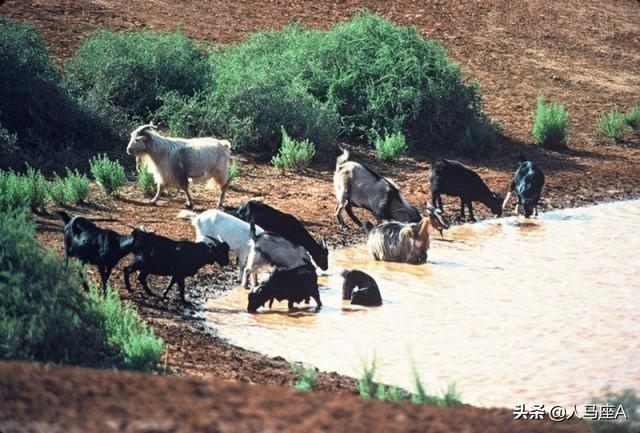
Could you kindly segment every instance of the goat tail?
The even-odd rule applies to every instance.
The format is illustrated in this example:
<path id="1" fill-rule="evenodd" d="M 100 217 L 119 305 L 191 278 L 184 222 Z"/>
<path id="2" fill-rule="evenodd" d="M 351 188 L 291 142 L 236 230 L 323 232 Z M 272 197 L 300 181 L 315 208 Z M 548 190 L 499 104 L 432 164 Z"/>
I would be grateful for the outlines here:
<path id="1" fill-rule="evenodd" d="M 342 164 L 343 164 L 348 161 L 350 157 L 350 153 L 348 150 L 338 146 L 338 147 L 342 152 L 342 154 L 337 158 L 336 163 L 336 169 Z"/>
<path id="2" fill-rule="evenodd" d="M 66 212 L 62 211 L 58 211 L 57 213 L 60 217 L 65 225 L 68 224 L 71 219 L 71 218 Z"/>
<path id="3" fill-rule="evenodd" d="M 194 211 L 183 209 L 185 210 L 181 210 L 177 215 L 177 218 L 181 219 L 192 220 L 197 217 L 197 213 L 193 212 Z"/>

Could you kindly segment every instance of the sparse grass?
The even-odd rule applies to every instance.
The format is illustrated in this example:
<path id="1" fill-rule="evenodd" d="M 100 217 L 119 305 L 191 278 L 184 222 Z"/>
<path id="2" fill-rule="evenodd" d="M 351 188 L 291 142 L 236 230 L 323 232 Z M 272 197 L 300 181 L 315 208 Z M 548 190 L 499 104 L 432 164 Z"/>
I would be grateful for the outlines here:
<path id="1" fill-rule="evenodd" d="M 77 204 L 87 202 L 89 199 L 90 193 L 89 180 L 86 175 L 80 173 L 77 169 L 72 171 L 67 168 L 67 175 L 65 180 L 67 196 L 69 200 Z"/>
<path id="2" fill-rule="evenodd" d="M 614 109 L 605 115 L 602 115 L 597 118 L 596 129 L 600 134 L 612 139 L 615 143 L 622 141 L 624 137 L 625 123 L 625 118 L 623 114 L 617 110 Z"/>
<path id="3" fill-rule="evenodd" d="M 461 397 L 454 384 L 449 384 L 446 391 L 440 396 L 428 394 L 416 369 L 413 370 L 415 393 L 411 393 L 401 388 L 391 385 L 388 386 L 377 382 L 374 380 L 377 368 L 377 363 L 375 355 L 370 363 L 363 362 L 362 367 L 362 373 L 357 383 L 358 392 L 362 398 L 375 398 L 381 400 L 394 402 L 408 400 L 415 404 L 424 404 L 446 406 L 453 406 L 461 404 Z"/>
<path id="4" fill-rule="evenodd" d="M 387 161 L 392 160 L 407 150 L 407 147 L 404 135 L 400 132 L 396 132 L 391 134 L 385 134 L 383 138 L 377 137 L 374 142 L 376 151 L 377 158 L 383 161 Z"/>
<path id="5" fill-rule="evenodd" d="M 285 129 L 281 127 L 282 137 L 282 145 L 278 154 L 273 157 L 271 161 L 273 165 L 283 171 L 286 168 L 298 170 L 309 165 L 315 153 L 315 146 L 307 140 L 299 141 L 290 138 Z"/>
<path id="6" fill-rule="evenodd" d="M 624 116 L 624 122 L 637 133 L 640 133 L 640 105 L 635 105 L 626 112 Z"/>
<path id="7" fill-rule="evenodd" d="M 110 160 L 105 154 L 90 158 L 90 170 L 96 182 L 105 194 L 110 195 L 115 195 L 120 188 L 125 184 L 126 180 L 124 169 L 118 161 Z"/>
<path id="8" fill-rule="evenodd" d="M 598 404 L 600 408 L 604 405 L 614 408 L 614 414 L 621 405 L 629 419 L 625 419 L 622 415 L 616 420 L 609 419 L 593 420 L 588 421 L 589 426 L 597 433 L 637 433 L 640 429 L 640 396 L 633 389 L 626 389 L 620 392 L 613 392 L 609 389 L 605 389 L 604 394 L 600 397 L 592 397 L 591 402 Z"/>
<path id="9" fill-rule="evenodd" d="M 537 100 L 537 108 L 533 118 L 533 123 L 532 134 L 536 142 L 546 148 L 551 149 L 565 149 L 566 145 L 569 123 L 568 113 L 564 105 L 556 103 L 545 104 L 544 96 L 540 95 Z"/>
<path id="10" fill-rule="evenodd" d="M 295 389 L 301 391 L 311 391 L 316 383 L 318 374 L 316 370 L 313 366 L 300 366 L 295 363 L 291 363 L 290 366 L 294 373 L 298 375 L 298 379 L 289 383 Z"/>
<path id="11" fill-rule="evenodd" d="M 240 175 L 240 171 L 239 166 L 236 160 L 234 159 L 228 168 L 228 183 L 230 184 L 234 179 Z"/>
<path id="12" fill-rule="evenodd" d="M 147 168 L 146 164 L 142 161 L 139 166 L 138 173 L 138 183 L 142 190 L 145 196 L 151 197 L 155 194 L 156 190 L 156 186 L 155 181 L 153 175 Z"/>

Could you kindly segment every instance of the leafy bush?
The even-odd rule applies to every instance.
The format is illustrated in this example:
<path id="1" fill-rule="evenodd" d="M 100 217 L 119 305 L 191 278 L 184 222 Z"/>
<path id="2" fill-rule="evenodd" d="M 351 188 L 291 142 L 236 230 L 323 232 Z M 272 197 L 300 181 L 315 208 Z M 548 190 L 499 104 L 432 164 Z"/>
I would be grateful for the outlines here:
<path id="1" fill-rule="evenodd" d="M 4 171 L 0 170 L 0 212 L 7 212 L 11 210 L 24 210 L 29 207 L 28 186 L 24 179 L 24 177 L 12 171 Z"/>
<path id="2" fill-rule="evenodd" d="M 77 169 L 72 171 L 67 168 L 67 175 L 65 181 L 68 199 L 78 204 L 79 203 L 87 202 L 89 198 L 90 194 L 89 180 L 86 175 L 80 173 Z"/>
<path id="3" fill-rule="evenodd" d="M 626 112 L 624 116 L 624 120 L 625 124 L 632 128 L 636 132 L 640 132 L 640 104 L 632 107 Z"/>
<path id="4" fill-rule="evenodd" d="M 64 179 L 59 177 L 55 172 L 53 178 L 49 185 L 49 191 L 48 189 L 49 196 L 54 203 L 58 205 L 63 206 L 67 203 L 68 199 L 67 186 Z"/>
<path id="5" fill-rule="evenodd" d="M 378 159 L 385 161 L 393 159 L 402 153 L 406 151 L 407 148 L 404 136 L 399 132 L 388 135 L 386 133 L 384 138 L 377 137 L 375 140 L 375 148 Z"/>
<path id="6" fill-rule="evenodd" d="M 537 109 L 533 117 L 533 125 L 532 134 L 536 142 L 546 148 L 551 149 L 561 149 L 566 148 L 566 142 L 568 131 L 568 115 L 564 105 L 556 103 L 545 104 L 544 97 L 540 95 L 537 101 Z"/>
<path id="7" fill-rule="evenodd" d="M 234 179 L 239 176 L 240 172 L 239 166 L 236 160 L 234 159 L 230 165 L 228 169 L 228 183 L 231 183 L 233 179 Z"/>
<path id="8" fill-rule="evenodd" d="M 379 16 L 365 12 L 326 31 L 305 29 L 295 25 L 286 27 L 282 30 L 256 33 L 243 42 L 211 53 L 209 63 L 212 70 L 209 81 L 204 90 L 191 98 L 168 95 L 162 108 L 156 113 L 157 119 L 168 123 L 173 131 L 183 134 L 216 135 L 230 137 L 236 148 L 273 153 L 280 144 L 279 128 L 284 127 L 295 140 L 307 139 L 315 144 L 319 155 L 325 155 L 340 131 L 356 139 L 388 133 L 402 133 L 413 147 L 421 149 L 433 145 L 455 147 L 465 133 L 486 150 L 492 147 L 483 144 L 491 135 L 490 123 L 482 111 L 478 85 L 464 82 L 459 66 L 447 59 L 445 49 L 436 42 L 423 39 L 415 28 L 398 27 Z"/>
<path id="9" fill-rule="evenodd" d="M 12 209 L 21 210 L 28 208 L 34 211 L 43 210 L 49 198 L 48 191 L 48 184 L 41 172 L 30 167 L 25 174 L 19 174 L 12 171 L 0 171 L 0 211 L 7 211 Z"/>
<path id="10" fill-rule="evenodd" d="M 128 368 L 147 370 L 153 367 L 161 351 L 162 341 L 154 336 L 128 305 L 120 306 L 116 293 L 110 292 L 106 299 L 102 299 L 95 288 L 88 296 L 78 290 L 80 282 L 76 275 L 79 268 L 74 264 L 67 270 L 61 259 L 52 252 L 43 250 L 36 239 L 34 223 L 19 212 L 0 212 L 0 242 L 5 246 L 0 251 L 0 359 L 29 359 L 89 366 Z"/>
<path id="11" fill-rule="evenodd" d="M 147 168 L 146 164 L 143 162 L 141 162 L 138 169 L 138 183 L 141 187 L 145 196 L 153 196 L 156 191 L 156 186 L 155 181 L 153 175 Z"/>
<path id="12" fill-rule="evenodd" d="M 309 165 L 315 153 L 315 146 L 307 140 L 301 141 L 301 142 L 291 139 L 284 128 L 282 128 L 282 145 L 277 155 L 272 158 L 272 164 L 277 168 L 283 169 L 288 168 L 298 170 Z"/>
<path id="13" fill-rule="evenodd" d="M 17 134 L 18 145 L 23 148 L 38 148 L 45 147 L 60 148 L 74 143 L 95 146 L 111 142 L 113 137 L 104 119 L 74 99 L 61 84 L 61 77 L 54 67 L 48 52 L 40 36 L 31 24 L 20 24 L 6 17 L 0 17 L 0 103 L 0 123 L 12 134 Z"/>
<path id="14" fill-rule="evenodd" d="M 614 392 L 609 389 L 605 389 L 604 395 L 600 397 L 595 397 L 591 400 L 603 406 L 605 405 L 613 407 L 616 412 L 619 406 L 623 407 L 628 418 L 621 417 L 616 420 L 592 420 L 588 421 L 589 426 L 597 433 L 637 433 L 640 428 L 640 396 L 632 389 L 626 389 L 620 392 Z"/>
<path id="15" fill-rule="evenodd" d="M 48 200 L 48 183 L 40 171 L 30 167 L 27 170 L 25 177 L 27 196 L 30 208 L 35 211 L 43 210 Z"/>
<path id="16" fill-rule="evenodd" d="M 104 153 L 90 159 L 90 170 L 99 187 L 108 195 L 115 195 L 120 188 L 125 184 L 126 180 L 124 169 L 118 161 L 110 160 Z"/>
<path id="17" fill-rule="evenodd" d="M 310 366 L 299 366 L 295 363 L 291 363 L 291 368 L 295 374 L 299 376 L 298 380 L 289 383 L 295 389 L 301 391 L 311 391 L 317 380 L 318 374 L 314 367 Z"/>
<path id="18" fill-rule="evenodd" d="M 174 91 L 182 95 L 191 95 L 202 87 L 208 72 L 208 68 L 205 55 L 192 40 L 179 30 L 169 34 L 162 34 L 146 31 L 122 34 L 107 30 L 92 32 L 83 41 L 74 55 L 65 66 L 65 76 L 67 84 L 75 95 L 91 95 L 101 101 L 108 101 L 129 116 L 145 117 L 160 107 L 163 95 L 170 91 Z"/>
<path id="19" fill-rule="evenodd" d="M 624 136 L 625 123 L 623 114 L 616 110 L 611 110 L 608 114 L 600 116 L 597 119 L 596 128 L 599 133 L 613 140 L 614 142 L 618 142 L 622 140 Z"/>

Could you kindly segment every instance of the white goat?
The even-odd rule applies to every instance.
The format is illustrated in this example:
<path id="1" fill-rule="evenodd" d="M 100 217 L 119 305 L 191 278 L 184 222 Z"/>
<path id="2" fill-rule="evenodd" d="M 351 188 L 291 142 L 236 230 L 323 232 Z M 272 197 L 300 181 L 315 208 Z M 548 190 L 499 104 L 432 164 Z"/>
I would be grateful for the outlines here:
<path id="1" fill-rule="evenodd" d="M 239 273 L 239 278 L 243 278 L 245 268 L 251 245 L 250 225 L 247 223 L 231 215 L 219 210 L 208 210 L 199 214 L 189 210 L 181 210 L 176 217 L 190 220 L 195 229 L 196 235 L 195 242 L 210 242 L 207 236 L 221 239 L 229 245 L 230 251 L 234 253 L 238 259 Z M 256 232 L 262 234 L 263 230 L 259 227 L 256 227 Z"/>
<path id="2" fill-rule="evenodd" d="M 257 233 L 257 228 L 254 223 L 250 223 L 250 229 L 251 237 L 250 244 L 250 248 L 241 284 L 243 288 L 248 288 L 248 280 L 251 275 L 254 288 L 257 284 L 257 273 L 262 269 L 266 267 L 277 267 L 283 269 L 290 269 L 312 263 L 306 250 L 302 247 L 294 244 L 282 237 L 274 233 L 269 232 Z"/>
<path id="3" fill-rule="evenodd" d="M 161 193 L 162 188 L 172 186 L 182 189 L 187 195 L 186 207 L 192 207 L 193 203 L 188 188 L 190 179 L 208 181 L 208 185 L 212 187 L 212 180 L 218 185 L 220 192 L 217 207 L 222 205 L 228 184 L 228 168 L 230 156 L 230 143 L 226 140 L 220 140 L 209 137 L 191 139 L 172 137 L 165 137 L 156 132 L 156 127 L 152 124 L 145 124 L 134 130 L 131 134 L 127 150 L 127 154 L 135 156 L 137 168 L 141 159 L 145 161 L 147 167 L 154 177 L 157 187 L 157 193 L 150 203 L 156 203 Z"/>

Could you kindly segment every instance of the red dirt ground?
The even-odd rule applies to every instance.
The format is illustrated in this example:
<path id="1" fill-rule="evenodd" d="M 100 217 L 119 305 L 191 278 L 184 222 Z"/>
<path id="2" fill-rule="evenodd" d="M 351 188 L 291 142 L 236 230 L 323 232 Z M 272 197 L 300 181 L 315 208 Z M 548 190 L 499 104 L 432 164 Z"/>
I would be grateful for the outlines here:
<path id="1" fill-rule="evenodd" d="M 623 110 L 640 101 L 640 3 L 636 0 L 474 1 L 431 0 L 427 1 L 270 1 L 186 0 L 179 2 L 156 0 L 60 0 L 13 0 L 0 6 L 0 13 L 37 25 L 60 62 L 69 57 L 86 32 L 103 26 L 123 30 L 147 28 L 165 32 L 179 26 L 192 37 L 224 44 L 239 41 L 255 30 L 278 28 L 294 20 L 319 29 L 350 17 L 362 6 L 380 13 L 399 24 L 416 26 L 425 37 L 442 40 L 468 77 L 479 81 L 489 115 L 504 125 L 503 152 L 480 160 L 461 159 L 478 170 L 494 190 L 505 193 L 518 153 L 524 152 L 547 173 L 543 208 L 574 206 L 615 199 L 640 196 L 640 139 L 630 133 L 622 144 L 614 144 L 593 135 L 594 117 L 615 107 Z M 1 397 L 0 420 L 32 421 L 29 426 L 6 431 L 100 430 L 98 417 L 111 414 L 118 421 L 103 430 L 164 431 L 246 430 L 250 431 L 320 429 L 343 431 L 373 430 L 373 424 L 383 431 L 535 431 L 536 426 L 512 424 L 504 412 L 496 422 L 494 412 L 470 408 L 437 410 L 357 401 L 348 396 L 301 396 L 281 389 L 254 387 L 244 400 L 232 396 L 231 389 L 241 395 L 247 389 L 239 384 L 223 384 L 213 378 L 263 384 L 286 384 L 293 376 L 285 359 L 272 359 L 229 345 L 206 333 L 178 306 L 147 298 L 137 292 L 120 294 L 131 301 L 166 341 L 169 372 L 201 376 L 212 382 L 179 379 L 65 369 L 43 370 L 40 366 L 0 363 Z M 314 167 L 303 173 L 280 175 L 274 168 L 246 157 L 239 157 L 241 175 L 229 190 L 227 204 L 233 207 L 250 198 L 262 199 L 301 218 L 315 235 L 325 235 L 333 246 L 364 240 L 357 230 L 340 231 L 333 216 L 332 166 Z M 119 231 L 129 230 L 124 224 L 140 224 L 174 238 L 193 238 L 189 223 L 174 220 L 185 198 L 177 194 L 151 207 L 131 183 L 118 199 L 106 199 L 94 190 L 92 205 L 72 209 Z M 538 93 L 567 104 L 571 121 L 570 150 L 551 153 L 532 144 L 530 135 L 532 107 Z M 403 157 L 389 165 L 377 162 L 368 151 L 356 149 L 353 156 L 395 180 L 408 200 L 423 207 L 428 199 L 428 168 L 437 157 L 455 157 L 446 153 L 431 153 L 423 158 Z M 222 271 L 207 268 L 191 282 L 190 298 L 196 303 L 237 282 L 234 268 Z M 60 222 L 50 214 L 38 216 L 40 240 L 61 252 Z M 322 390 L 355 393 L 354 380 L 337 375 L 322 374 L 318 386 Z M 60 171 L 60 161 L 87 161 L 84 154 L 43 155 L 37 168 Z M 177 415 L 157 429 L 149 424 L 136 424 L 147 413 L 184 415 L 185 423 L 175 427 Z M 284 404 L 296 396 L 291 415 L 279 420 L 278 406 L 261 400 L 276 391 Z M 212 194 L 197 186 L 194 197 L 198 212 L 214 204 Z M 256 409 L 244 424 L 227 424 Z M 457 201 L 445 199 L 449 213 L 456 213 Z M 111 279 L 122 287 L 120 270 Z M 69 393 L 69 402 L 50 397 Z M 479 217 L 487 217 L 486 210 L 477 206 Z M 220 407 L 221 415 L 212 414 L 212 407 Z M 343 405 L 347 412 L 330 412 Z M 84 394 L 68 392 L 73 389 L 83 389 Z M 553 425 L 544 430 L 570 427 Z M 131 171 L 133 162 L 124 160 Z M 266 416 L 270 409 L 278 416 Z M 35 415 L 28 419 L 27 408 Z"/>
<path id="2" fill-rule="evenodd" d="M 144 375 L 134 373 L 47 366 L 33 363 L 0 362 L 0 421 L 0 431 L 59 432 L 183 432 L 187 433 L 202 432 L 351 432 L 457 433 L 488 432 L 554 433 L 588 431 L 580 422 L 555 423 L 549 420 L 514 420 L 511 411 L 502 409 L 480 409 L 469 406 L 455 408 L 416 406 L 406 403 L 390 404 L 347 396 L 336 397 L 322 392 L 302 393 L 276 386 L 252 387 L 244 384 L 210 380 Z"/>

